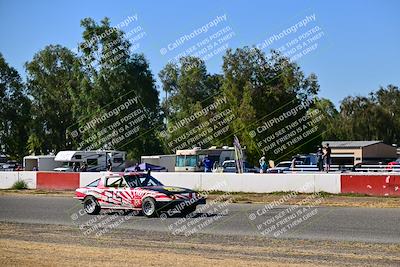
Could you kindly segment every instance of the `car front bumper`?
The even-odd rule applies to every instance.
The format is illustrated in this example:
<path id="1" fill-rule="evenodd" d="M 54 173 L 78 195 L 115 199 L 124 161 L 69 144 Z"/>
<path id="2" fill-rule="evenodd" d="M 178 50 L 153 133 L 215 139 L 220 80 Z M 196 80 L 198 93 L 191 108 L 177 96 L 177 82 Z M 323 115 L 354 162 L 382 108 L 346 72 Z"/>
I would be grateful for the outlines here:
<path id="1" fill-rule="evenodd" d="M 200 198 L 195 200 L 194 199 L 184 200 L 161 201 L 156 201 L 157 208 L 156 206 L 157 210 L 161 211 L 172 210 L 181 211 L 186 208 L 204 204 L 206 204 L 206 199 L 204 198 Z"/>

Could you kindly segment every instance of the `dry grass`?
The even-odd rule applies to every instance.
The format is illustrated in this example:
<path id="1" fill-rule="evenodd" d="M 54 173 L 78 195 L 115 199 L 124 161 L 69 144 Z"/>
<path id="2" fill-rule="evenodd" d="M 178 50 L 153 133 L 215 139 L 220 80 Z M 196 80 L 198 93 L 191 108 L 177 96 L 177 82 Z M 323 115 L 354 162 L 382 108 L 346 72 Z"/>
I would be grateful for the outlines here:
<path id="1" fill-rule="evenodd" d="M 315 195 L 321 200 L 319 206 L 353 207 L 387 208 L 400 208 L 400 197 L 379 197 L 365 196 L 343 195 L 336 195 L 323 193 L 319 195 Z M 223 197 L 227 199 L 229 198 L 233 200 L 233 203 L 257 203 L 259 204 L 270 203 L 274 201 L 278 201 L 283 198 L 286 193 L 281 192 L 281 193 L 264 194 L 260 193 L 236 193 L 225 195 Z M 314 199 L 310 199 L 310 194 L 297 194 L 295 197 L 289 198 L 284 201 L 283 205 L 313 205 Z M 217 199 L 221 200 L 221 193 L 209 195 L 208 198 L 210 200 Z"/>
<path id="2" fill-rule="evenodd" d="M 199 255 L 188 255 L 176 253 L 165 253 L 154 251 L 146 251 L 136 248 L 102 248 L 78 245 L 50 244 L 51 243 L 19 241 L 0 240 L 0 263 L 4 266 L 101 266 L 160 266 L 158 265 L 188 266 L 189 262 L 191 266 L 220 266 L 220 265 L 237 266 L 300 266 L 296 264 L 285 264 L 261 262 L 257 262 L 245 260 L 228 258 L 227 259 L 219 258 L 206 257 Z"/>
<path id="3" fill-rule="evenodd" d="M 186 238 L 179 236 L 173 236 L 163 233 L 132 231 L 121 229 L 115 229 L 112 233 L 98 238 L 90 237 L 85 237 L 74 227 L 51 225 L 43 225 L 0 223 L 0 266 L 7 266 L 136 266 L 157 266 L 161 265 L 188 266 L 322 266 L 367 266 L 391 266 L 400 264 L 400 255 L 396 252 L 400 251 L 400 244 L 371 244 L 356 242 L 344 242 L 276 239 L 219 236 L 203 235 Z"/>

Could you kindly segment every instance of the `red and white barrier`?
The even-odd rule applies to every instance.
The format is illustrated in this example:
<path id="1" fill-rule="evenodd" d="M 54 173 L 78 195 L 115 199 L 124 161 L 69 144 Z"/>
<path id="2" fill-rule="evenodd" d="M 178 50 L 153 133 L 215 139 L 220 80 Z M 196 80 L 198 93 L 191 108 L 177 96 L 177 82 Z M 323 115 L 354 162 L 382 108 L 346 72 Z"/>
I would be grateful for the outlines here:
<path id="1" fill-rule="evenodd" d="M 400 175 L 395 175 L 389 174 L 385 175 L 379 174 L 380 175 L 368 174 L 353 174 L 349 175 L 341 175 L 341 193 L 354 193 L 371 195 L 378 196 L 400 196 Z"/>
<path id="2" fill-rule="evenodd" d="M 240 192 L 263 193 L 296 191 L 304 193 L 325 192 L 337 194 L 340 193 L 355 193 L 372 195 L 377 196 L 400 196 L 400 174 L 395 174 L 389 173 L 385 174 L 355 173 L 350 174 L 330 173 L 296 173 L 274 174 L 248 174 L 222 173 L 197 173 L 153 172 L 152 174 L 164 184 L 189 188 L 197 190 L 214 190 L 232 192 Z M 16 181 L 21 180 L 26 181 L 29 189 L 63 190 L 73 190 L 79 187 L 84 186 L 101 177 L 105 173 L 91 173 L 87 172 L 81 173 L 47 172 L 0 172 L 0 189 L 11 188 Z"/>

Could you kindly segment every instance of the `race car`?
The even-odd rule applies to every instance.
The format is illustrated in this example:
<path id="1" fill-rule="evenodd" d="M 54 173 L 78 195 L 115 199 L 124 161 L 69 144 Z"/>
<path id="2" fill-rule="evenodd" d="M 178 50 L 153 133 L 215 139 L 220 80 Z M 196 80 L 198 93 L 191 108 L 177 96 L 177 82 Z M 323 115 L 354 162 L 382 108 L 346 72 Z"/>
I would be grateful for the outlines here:
<path id="1" fill-rule="evenodd" d="M 194 212 L 198 204 L 206 204 L 206 198 L 194 191 L 189 189 L 179 187 L 165 186 L 149 173 L 131 172 L 133 173 L 109 173 L 94 181 L 87 186 L 76 189 L 75 198 L 81 200 L 84 206 L 85 213 L 93 215 L 98 214 L 101 209 L 112 209 L 141 211 L 146 217 L 154 217 L 158 216 L 162 213 L 166 213 L 169 215 L 180 213 L 184 215 Z"/>

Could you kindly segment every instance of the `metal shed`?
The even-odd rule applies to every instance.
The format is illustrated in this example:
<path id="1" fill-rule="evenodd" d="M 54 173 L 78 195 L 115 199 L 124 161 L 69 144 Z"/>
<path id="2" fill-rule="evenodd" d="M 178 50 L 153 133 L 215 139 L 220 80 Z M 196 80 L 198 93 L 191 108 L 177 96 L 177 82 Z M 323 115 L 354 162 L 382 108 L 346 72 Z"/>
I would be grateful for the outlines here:
<path id="1" fill-rule="evenodd" d="M 354 165 L 358 163 L 365 162 L 376 162 L 380 161 L 384 162 L 389 161 L 396 159 L 397 155 L 397 148 L 393 146 L 384 143 L 378 140 L 379 141 L 326 141 L 322 142 L 323 147 L 328 143 L 331 148 L 332 152 L 332 164 L 345 165 Z"/>

